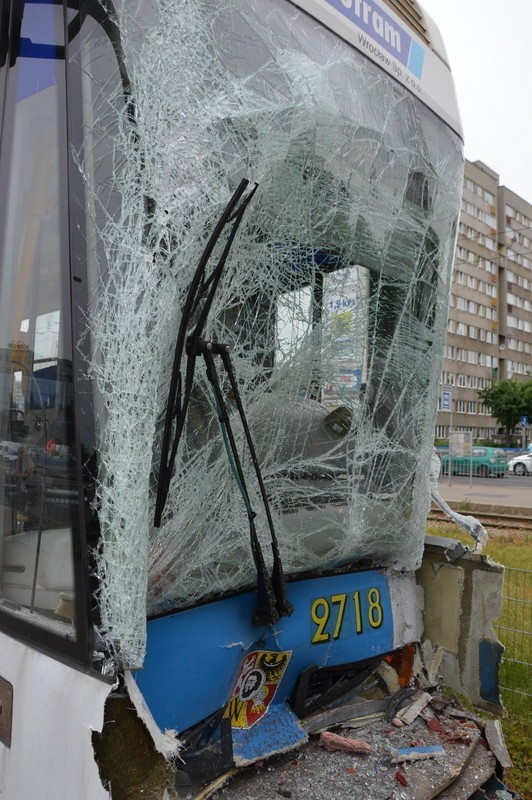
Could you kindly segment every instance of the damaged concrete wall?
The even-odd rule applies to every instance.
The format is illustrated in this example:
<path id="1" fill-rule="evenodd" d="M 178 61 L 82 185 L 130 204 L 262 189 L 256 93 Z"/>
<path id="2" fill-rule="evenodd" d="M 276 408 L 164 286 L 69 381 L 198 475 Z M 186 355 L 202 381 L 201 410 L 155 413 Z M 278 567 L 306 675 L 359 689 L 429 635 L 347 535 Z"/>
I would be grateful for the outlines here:
<path id="1" fill-rule="evenodd" d="M 502 650 L 492 625 L 500 615 L 502 608 L 502 591 L 504 567 L 494 563 L 486 556 L 469 553 L 454 563 L 450 563 L 445 552 L 454 546 L 455 541 L 433 537 L 427 537 L 422 567 L 417 571 L 417 580 L 424 593 L 424 641 L 430 641 L 434 649 L 443 648 L 441 671 L 444 684 L 466 696 L 475 705 L 497 713 L 500 709 L 497 672 Z"/>

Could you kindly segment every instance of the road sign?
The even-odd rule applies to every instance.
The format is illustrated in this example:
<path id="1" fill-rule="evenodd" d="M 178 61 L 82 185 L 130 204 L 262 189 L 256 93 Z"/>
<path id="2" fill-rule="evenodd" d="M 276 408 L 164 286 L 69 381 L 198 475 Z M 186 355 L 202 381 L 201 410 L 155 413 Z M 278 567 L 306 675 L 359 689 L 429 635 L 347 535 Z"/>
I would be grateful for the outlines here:
<path id="1" fill-rule="evenodd" d="M 527 416 L 523 416 L 521 419 L 521 427 L 524 428 L 528 427 L 528 418 Z"/>
<path id="2" fill-rule="evenodd" d="M 448 389 L 441 389 L 441 411 L 452 411 L 452 391 Z"/>

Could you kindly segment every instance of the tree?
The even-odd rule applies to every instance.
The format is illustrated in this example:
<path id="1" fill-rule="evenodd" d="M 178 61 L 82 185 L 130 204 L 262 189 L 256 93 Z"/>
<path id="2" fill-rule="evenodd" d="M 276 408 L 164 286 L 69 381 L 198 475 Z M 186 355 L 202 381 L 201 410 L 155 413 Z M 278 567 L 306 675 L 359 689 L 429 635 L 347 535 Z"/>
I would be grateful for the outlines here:
<path id="1" fill-rule="evenodd" d="M 510 439 L 515 428 L 523 415 L 532 417 L 532 381 L 522 382 L 511 380 L 503 380 L 495 383 L 491 386 L 478 392 L 478 396 L 490 410 L 493 416 L 506 431 L 506 436 Z"/>
<path id="2" fill-rule="evenodd" d="M 528 417 L 532 424 L 532 380 L 531 380 L 521 385 L 523 386 L 524 402 L 524 410 L 523 414 Z"/>

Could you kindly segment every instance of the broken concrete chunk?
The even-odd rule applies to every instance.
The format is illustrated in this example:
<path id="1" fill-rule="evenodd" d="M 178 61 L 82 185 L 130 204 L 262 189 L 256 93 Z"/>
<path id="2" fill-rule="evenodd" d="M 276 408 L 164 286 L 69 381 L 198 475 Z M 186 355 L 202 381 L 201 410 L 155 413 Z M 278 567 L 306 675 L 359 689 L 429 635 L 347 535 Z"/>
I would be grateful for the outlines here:
<path id="1" fill-rule="evenodd" d="M 372 752 L 372 746 L 368 743 L 359 739 L 354 739 L 336 734 L 329 731 L 324 731 L 320 736 L 320 744 L 329 751 L 342 751 L 367 755 Z"/>
<path id="2" fill-rule="evenodd" d="M 421 647 L 423 663 L 427 680 L 428 686 L 436 686 L 439 682 L 439 673 L 445 651 L 442 646 L 434 646 L 430 640 L 426 638 Z"/>
<path id="3" fill-rule="evenodd" d="M 485 733 L 490 749 L 500 763 L 504 770 L 511 768 L 513 764 L 506 746 L 500 720 L 488 720 L 485 726 Z"/>
<path id="4" fill-rule="evenodd" d="M 411 724 L 428 704 L 431 700 L 431 695 L 427 692 L 423 692 L 418 695 L 414 701 L 404 708 L 403 708 L 397 712 L 396 717 L 401 720 L 406 724 Z"/>
<path id="5" fill-rule="evenodd" d="M 396 748 L 392 749 L 392 763 L 412 762 L 436 757 L 443 754 L 445 751 L 443 747 L 439 745 L 431 745 L 427 746 L 417 746 L 402 748 Z"/>
<path id="6" fill-rule="evenodd" d="M 314 733 L 337 724 L 353 722 L 359 720 L 370 718 L 379 718 L 383 716 L 389 705 L 389 698 L 380 698 L 375 700 L 365 701 L 359 700 L 352 702 L 314 714 L 302 721 L 302 726 L 307 733 Z"/>
<path id="7" fill-rule="evenodd" d="M 394 694 L 401 689 L 398 672 L 390 665 L 383 660 L 376 670 L 376 674 L 383 680 L 390 694 Z"/>

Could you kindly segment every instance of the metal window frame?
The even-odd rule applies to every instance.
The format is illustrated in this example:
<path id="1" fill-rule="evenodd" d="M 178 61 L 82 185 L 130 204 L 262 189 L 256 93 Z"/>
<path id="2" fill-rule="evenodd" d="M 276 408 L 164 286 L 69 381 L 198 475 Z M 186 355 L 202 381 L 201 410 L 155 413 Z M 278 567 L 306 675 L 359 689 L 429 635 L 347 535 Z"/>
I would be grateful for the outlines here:
<path id="1" fill-rule="evenodd" d="M 74 563 L 75 611 L 76 640 L 70 640 L 44 627 L 33 624 L 11 612 L 0 609 L 0 631 L 19 641 L 71 666 L 87 672 L 92 672 L 90 665 L 92 646 L 92 626 L 90 622 L 90 599 L 88 589 L 88 566 L 81 454 L 81 445 L 79 435 L 79 392 L 77 376 L 79 372 L 79 358 L 74 343 L 72 353 L 74 382 L 73 388 L 74 396 L 75 458 L 77 466 L 78 506 L 79 512 L 72 525 L 72 544 Z M 72 176 L 76 171 L 72 164 L 69 117 L 71 105 L 71 93 L 69 89 L 68 58 L 65 58 L 66 88 L 64 100 L 67 128 L 64 152 L 68 195 L 64 221 L 65 234 L 68 238 L 70 279 L 70 322 L 75 344 L 76 340 L 77 326 L 74 311 L 76 300 L 75 288 L 77 277 L 73 277 L 72 264 L 78 262 L 76 244 L 72 236 Z M 11 110 L 6 106 L 5 87 L 13 43 L 10 39 L 15 14 L 22 11 L 26 0 L 0 0 L 0 147 L 3 137 L 4 121 Z M 64 0 L 51 0 L 50 5 L 62 5 L 65 40 L 67 40 L 66 7 Z M 9 159 L 9 151 L 3 157 L 0 150 L 0 158 Z"/>

